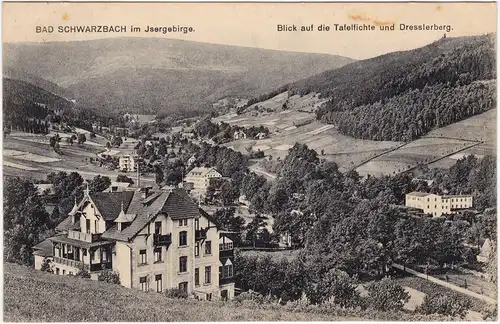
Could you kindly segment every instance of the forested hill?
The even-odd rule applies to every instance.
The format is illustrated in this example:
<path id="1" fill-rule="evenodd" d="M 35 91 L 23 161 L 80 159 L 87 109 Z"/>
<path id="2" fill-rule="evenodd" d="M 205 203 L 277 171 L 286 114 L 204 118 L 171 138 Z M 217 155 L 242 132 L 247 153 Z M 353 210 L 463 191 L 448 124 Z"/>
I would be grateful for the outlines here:
<path id="1" fill-rule="evenodd" d="M 4 43 L 4 66 L 27 72 L 53 82 L 74 92 L 79 105 L 102 113 L 124 111 L 139 113 L 177 113 L 181 111 L 190 112 L 203 109 L 220 99 L 227 97 L 248 98 L 277 87 L 353 62 L 352 59 L 334 55 L 290 52 L 202 43 L 189 41 L 157 38 L 113 38 L 87 41 L 32 43 Z"/>
<path id="2" fill-rule="evenodd" d="M 496 79 L 496 58 L 493 35 L 471 37 L 443 38 L 424 47 L 408 51 L 392 53 L 366 60 L 355 62 L 334 70 L 330 70 L 287 86 L 281 92 L 288 90 L 290 94 L 304 94 L 315 92 L 331 99 L 317 111 L 317 118 L 326 123 L 337 124 L 342 133 L 359 138 L 377 140 L 409 141 L 425 134 L 434 128 L 442 127 L 495 107 L 496 82 L 481 82 Z"/>
<path id="3" fill-rule="evenodd" d="M 48 90 L 24 81 L 3 77 L 3 108 L 4 128 L 11 126 L 36 133 L 44 131 L 40 126 L 42 121 L 50 114 L 54 114 L 54 111 L 65 110 L 72 107 L 72 103 L 66 99 L 54 94 Z"/>

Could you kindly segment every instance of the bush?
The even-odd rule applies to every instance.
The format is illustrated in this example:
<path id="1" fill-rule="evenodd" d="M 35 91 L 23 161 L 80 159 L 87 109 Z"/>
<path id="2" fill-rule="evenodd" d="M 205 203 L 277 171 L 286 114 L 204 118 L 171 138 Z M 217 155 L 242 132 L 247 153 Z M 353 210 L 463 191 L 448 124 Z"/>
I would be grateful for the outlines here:
<path id="1" fill-rule="evenodd" d="M 91 276 L 87 269 L 82 265 L 79 269 L 77 273 L 75 275 L 76 277 L 85 278 L 91 278 Z"/>
<path id="2" fill-rule="evenodd" d="M 471 302 L 467 299 L 460 296 L 456 294 L 445 294 L 435 293 L 433 294 L 426 295 L 423 302 L 416 310 L 419 313 L 427 315 L 430 314 L 438 314 L 451 316 L 455 317 L 458 316 L 463 319 L 471 306 Z"/>
<path id="3" fill-rule="evenodd" d="M 238 302 L 242 303 L 241 302 L 250 300 L 256 303 L 261 304 L 265 302 L 266 298 L 262 295 L 257 292 L 250 290 L 249 291 L 243 292 L 239 295 L 234 298 L 234 301 Z"/>
<path id="4" fill-rule="evenodd" d="M 354 307 L 359 305 L 359 294 L 356 289 L 357 285 L 355 280 L 349 277 L 347 273 L 334 269 L 332 269 L 323 276 L 317 284 L 311 284 L 307 291 L 307 295 L 313 304 L 323 303 L 329 300 L 342 307 Z"/>
<path id="5" fill-rule="evenodd" d="M 165 296 L 168 298 L 182 299 L 186 299 L 188 296 L 187 292 L 178 288 L 170 288 L 172 289 L 167 289 L 165 292 Z"/>
<path id="6" fill-rule="evenodd" d="M 51 260 L 45 257 L 41 266 L 40 270 L 45 272 L 54 273 Z"/>
<path id="7" fill-rule="evenodd" d="M 118 272 L 109 270 L 110 269 L 105 269 L 101 271 L 101 272 L 98 276 L 98 281 L 103 281 L 109 283 L 116 284 L 120 284 L 120 280 Z"/>
<path id="8" fill-rule="evenodd" d="M 370 308 L 381 311 L 386 311 L 401 310 L 406 302 L 410 299 L 410 295 L 404 289 L 404 288 L 394 281 L 387 278 L 385 278 L 380 281 L 374 282 L 367 286 L 368 293 L 367 302 L 367 306 Z"/>

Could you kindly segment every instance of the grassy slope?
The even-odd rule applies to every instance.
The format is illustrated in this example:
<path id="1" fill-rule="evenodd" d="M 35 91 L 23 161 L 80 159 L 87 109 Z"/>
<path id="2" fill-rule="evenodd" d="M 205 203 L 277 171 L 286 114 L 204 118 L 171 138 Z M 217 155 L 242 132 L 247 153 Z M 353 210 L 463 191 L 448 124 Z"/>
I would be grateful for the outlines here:
<path id="1" fill-rule="evenodd" d="M 359 312 L 337 310 L 342 316 L 318 311 L 302 312 L 283 307 L 268 305 L 264 306 L 244 305 L 229 303 L 207 302 L 192 300 L 180 300 L 168 299 L 160 294 L 143 292 L 114 285 L 71 277 L 63 277 L 41 272 L 22 266 L 4 263 L 4 320 L 8 322 L 48 322 L 77 322 L 90 321 L 95 322 L 118 321 L 122 322 L 147 321 L 187 321 L 191 322 L 212 321 L 347 321 L 373 319 L 412 320 L 419 321 L 445 319 L 441 317 L 423 316 L 393 313 Z"/>
<path id="2" fill-rule="evenodd" d="M 40 44 L 4 44 L 4 66 L 20 69 L 58 84 L 71 90 L 75 93 L 77 101 L 91 108 L 97 108 L 141 111 L 148 108 L 165 111 L 178 108 L 193 109 L 200 104 L 214 101 L 225 96 L 247 97 L 255 96 L 287 83 L 311 76 L 329 69 L 340 67 L 354 60 L 332 55 L 287 52 L 211 44 L 177 40 L 152 38 L 116 38 L 112 39 L 72 42 L 52 42 Z M 38 57 L 44 57 L 42 61 L 34 59 Z"/>

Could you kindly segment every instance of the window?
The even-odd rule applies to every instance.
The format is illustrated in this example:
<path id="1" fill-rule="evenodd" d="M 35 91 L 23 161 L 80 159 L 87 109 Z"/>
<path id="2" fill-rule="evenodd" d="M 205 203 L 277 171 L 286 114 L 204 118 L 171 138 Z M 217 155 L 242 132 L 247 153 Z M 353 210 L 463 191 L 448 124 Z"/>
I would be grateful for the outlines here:
<path id="1" fill-rule="evenodd" d="M 205 269 L 205 284 L 207 284 L 211 283 L 211 266 L 206 266 Z"/>
<path id="2" fill-rule="evenodd" d="M 212 293 L 208 293 L 207 295 L 206 293 L 206 299 L 207 301 L 211 301 L 212 299 Z"/>
<path id="3" fill-rule="evenodd" d="M 182 282 L 180 283 L 179 284 L 179 289 L 184 292 L 187 293 L 188 287 L 188 282 Z"/>
<path id="4" fill-rule="evenodd" d="M 199 268 L 195 268 L 195 286 L 199 286 Z"/>
<path id="5" fill-rule="evenodd" d="M 107 258 L 107 250 L 103 249 L 101 254 L 102 258 L 102 262 L 106 262 L 108 261 Z"/>
<path id="6" fill-rule="evenodd" d="M 194 223 L 195 221 L 195 230 L 199 230 L 199 219 L 195 219 Z"/>
<path id="7" fill-rule="evenodd" d="M 211 255 L 212 253 L 211 245 L 211 241 L 206 241 L 205 244 L 205 255 Z"/>
<path id="8" fill-rule="evenodd" d="M 187 221 L 189 220 L 185 219 L 181 219 L 181 221 L 180 219 L 178 223 L 179 225 L 180 226 L 187 226 Z"/>
<path id="9" fill-rule="evenodd" d="M 224 277 L 228 278 L 233 276 L 233 266 L 232 264 L 230 265 L 226 265 L 224 268 Z"/>
<path id="10" fill-rule="evenodd" d="M 140 277 L 139 279 L 140 287 L 141 291 L 147 292 L 148 291 L 147 282 L 147 278 L 145 277 Z"/>
<path id="11" fill-rule="evenodd" d="M 195 249 L 195 256 L 197 257 L 199 256 L 200 244 L 199 242 L 196 242 Z"/>
<path id="12" fill-rule="evenodd" d="M 71 271 L 69 271 L 69 275 L 72 276 L 73 274 L 73 272 Z"/>
<path id="13" fill-rule="evenodd" d="M 233 249 L 233 242 L 227 242 L 229 243 L 219 244 L 219 249 L 220 251 L 231 250 Z"/>
<path id="14" fill-rule="evenodd" d="M 147 262 L 147 257 L 146 250 L 140 250 L 140 253 L 139 264 L 146 264 Z"/>
<path id="15" fill-rule="evenodd" d="M 179 258 L 179 272 L 184 273 L 182 272 L 187 272 L 187 256 L 183 256 Z"/>
<path id="16" fill-rule="evenodd" d="M 60 269 L 58 268 L 56 268 L 56 275 L 59 275 L 60 273 Z"/>
<path id="17" fill-rule="evenodd" d="M 186 246 L 187 244 L 187 231 L 183 231 L 179 233 L 179 246 Z"/>
<path id="18" fill-rule="evenodd" d="M 94 220 L 94 229 L 97 234 L 98 231 L 98 221 L 96 220 Z"/>
<path id="19" fill-rule="evenodd" d="M 155 274 L 156 290 L 159 293 L 163 292 L 162 291 L 162 275 L 160 274 L 156 275 Z"/>
<path id="20" fill-rule="evenodd" d="M 161 234 L 162 230 L 161 232 L 161 228 L 162 224 L 161 221 L 157 221 L 159 222 L 155 222 L 155 234 L 159 234 L 157 235 Z"/>
<path id="21" fill-rule="evenodd" d="M 90 233 L 90 219 L 86 219 L 86 233 Z"/>
<path id="22" fill-rule="evenodd" d="M 155 261 L 153 262 L 161 262 L 162 260 L 162 248 L 160 247 L 158 247 L 154 249 L 154 250 Z"/>
<path id="23" fill-rule="evenodd" d="M 62 270 L 62 275 L 65 275 L 66 274 L 66 270 Z"/>
<path id="24" fill-rule="evenodd" d="M 183 220 L 179 220 L 178 225 L 178 226 L 182 226 L 183 222 Z"/>

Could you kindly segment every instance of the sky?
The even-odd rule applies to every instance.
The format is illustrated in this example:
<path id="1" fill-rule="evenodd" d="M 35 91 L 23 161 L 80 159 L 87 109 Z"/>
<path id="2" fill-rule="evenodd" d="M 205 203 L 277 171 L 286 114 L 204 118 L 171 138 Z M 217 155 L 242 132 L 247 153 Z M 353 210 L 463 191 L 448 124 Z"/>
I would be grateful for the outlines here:
<path id="1" fill-rule="evenodd" d="M 268 49 L 341 55 L 356 59 L 364 59 L 396 51 L 412 49 L 426 45 L 442 37 L 444 31 L 399 31 L 400 24 L 411 25 L 420 24 L 452 25 L 453 30 L 447 33 L 447 37 L 474 35 L 496 32 L 497 16 L 495 3 L 274 3 L 13 3 L 3 2 L 2 42 L 38 42 L 84 40 L 123 36 L 172 38 L 219 44 L 264 48 Z M 127 25 L 127 33 L 85 34 L 57 33 L 57 27 L 66 25 Z M 195 30 L 191 33 L 145 33 L 147 26 L 191 26 Z M 366 24 L 377 27 L 375 31 L 334 31 L 334 24 Z M 314 31 L 277 31 L 277 25 L 313 26 Z M 52 33 L 36 33 L 36 26 L 53 26 L 56 30 Z M 379 26 L 388 26 L 395 24 L 395 31 L 381 31 Z M 322 24 L 328 25 L 331 31 L 318 31 L 317 27 Z M 130 25 L 142 28 L 140 32 L 130 33 Z"/>

